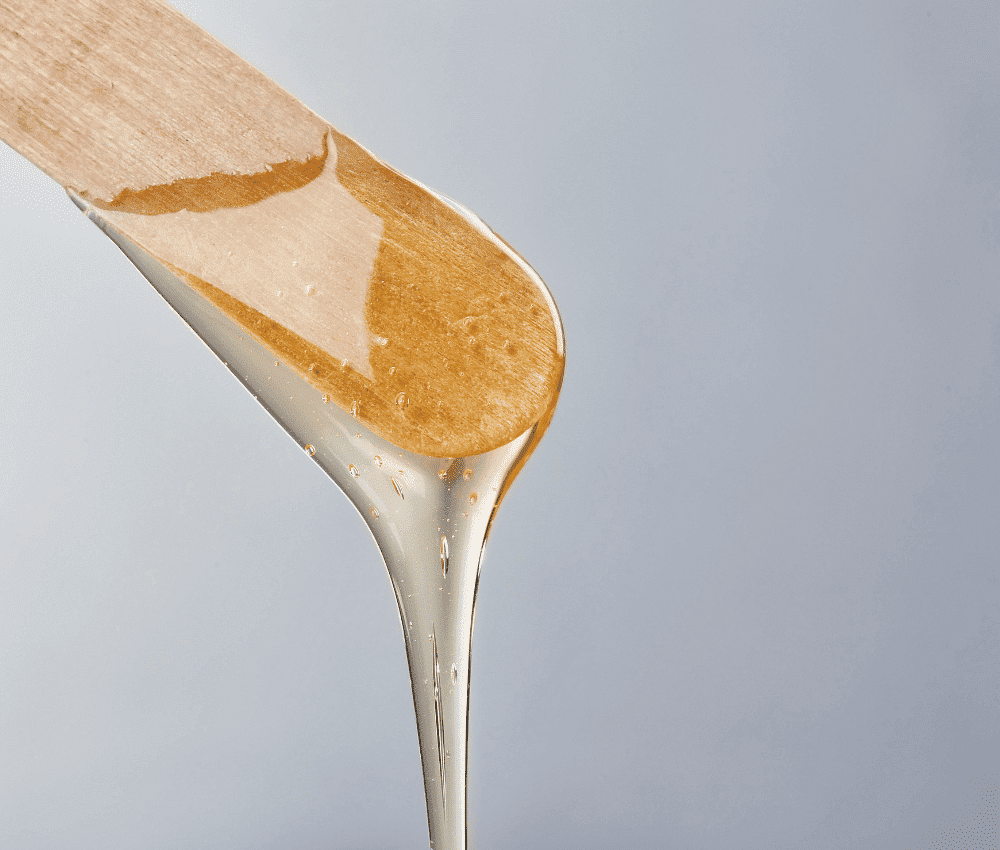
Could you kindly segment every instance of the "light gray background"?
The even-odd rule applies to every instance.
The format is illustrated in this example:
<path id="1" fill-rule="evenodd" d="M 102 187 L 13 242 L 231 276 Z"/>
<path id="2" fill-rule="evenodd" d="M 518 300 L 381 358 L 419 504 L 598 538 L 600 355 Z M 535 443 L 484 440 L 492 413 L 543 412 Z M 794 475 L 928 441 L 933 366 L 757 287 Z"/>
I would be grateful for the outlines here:
<path id="1" fill-rule="evenodd" d="M 951 828 L 951 847 L 995 847 L 999 763 L 998 582 L 1000 502 L 1000 6 L 993 2 L 404 3 L 184 0 L 181 9 L 384 160 L 475 209 L 535 265 L 557 298 L 567 329 L 569 368 L 553 427 L 502 507 L 484 566 L 475 642 L 471 797 L 473 846 L 522 850 L 928 848 Z M 8 848 L 293 849 L 426 847 L 420 775 L 401 636 L 389 583 L 367 531 L 348 503 L 51 181 L 6 148 L 0 151 L 0 499 L 0 844 Z"/>

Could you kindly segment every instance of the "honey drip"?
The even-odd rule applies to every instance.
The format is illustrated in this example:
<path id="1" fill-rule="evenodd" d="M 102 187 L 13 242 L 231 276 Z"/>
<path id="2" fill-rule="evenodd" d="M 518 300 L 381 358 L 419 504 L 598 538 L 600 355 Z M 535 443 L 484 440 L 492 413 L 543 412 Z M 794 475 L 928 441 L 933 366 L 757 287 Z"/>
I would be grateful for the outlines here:
<path id="1" fill-rule="evenodd" d="M 474 456 L 439 458 L 418 454 L 389 442 L 339 406 L 326 403 L 323 393 L 306 382 L 308 378 L 274 360 L 274 354 L 185 280 L 114 228 L 95 208 L 87 213 L 119 246 L 183 318 L 352 501 L 372 531 L 387 566 L 397 600 L 406 643 L 417 723 L 431 843 L 438 850 L 466 850 L 466 781 L 468 746 L 469 668 L 474 603 L 484 544 L 498 507 L 509 486 L 542 435 L 554 409 L 555 396 L 538 421 L 507 444 Z"/>

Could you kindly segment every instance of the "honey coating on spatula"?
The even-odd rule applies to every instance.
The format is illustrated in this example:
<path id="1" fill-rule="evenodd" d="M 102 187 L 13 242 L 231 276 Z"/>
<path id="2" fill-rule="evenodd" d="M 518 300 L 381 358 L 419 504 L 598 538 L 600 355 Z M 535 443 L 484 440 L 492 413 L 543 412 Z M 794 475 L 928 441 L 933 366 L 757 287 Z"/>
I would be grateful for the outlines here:
<path id="1" fill-rule="evenodd" d="M 552 402 L 561 376 L 563 357 L 551 301 L 524 264 L 501 240 L 485 235 L 439 199 L 381 163 L 349 139 L 331 130 L 320 155 L 297 164 L 282 163 L 259 175 L 232 177 L 214 174 L 200 180 L 123 192 L 109 202 L 89 198 L 112 222 L 154 254 L 328 398 L 395 445 L 423 455 L 459 457 L 482 453 L 511 441 L 541 419 Z M 301 277 L 294 256 L 317 248 L 281 239 L 268 245 L 269 257 L 246 277 L 225 277 L 223 251 L 239 231 L 244 242 L 255 233 L 282 229 L 281 216 L 261 216 L 264 202 L 278 194 L 296 195 L 321 175 L 329 162 L 331 144 L 336 146 L 336 182 L 372 216 L 347 224 L 338 221 L 317 230 L 327 252 L 371 256 L 370 268 L 363 282 L 363 300 L 339 298 L 337 268 L 320 267 L 312 277 Z M 346 319 L 346 336 L 325 343 L 316 329 Z M 358 268 L 349 281 L 344 274 L 343 288 L 360 292 Z M 279 314 L 292 298 L 301 302 L 301 309 Z M 376 232 L 379 238 L 372 251 L 362 249 Z M 323 197 L 307 200 L 316 209 L 324 207 Z"/>

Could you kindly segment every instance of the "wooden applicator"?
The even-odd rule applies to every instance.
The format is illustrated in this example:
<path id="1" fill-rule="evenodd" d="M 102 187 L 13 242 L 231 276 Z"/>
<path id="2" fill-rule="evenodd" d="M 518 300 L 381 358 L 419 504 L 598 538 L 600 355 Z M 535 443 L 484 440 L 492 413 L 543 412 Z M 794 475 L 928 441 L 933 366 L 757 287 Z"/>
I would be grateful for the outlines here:
<path id="1" fill-rule="evenodd" d="M 511 441 L 545 416 L 557 393 L 563 369 L 562 337 L 551 298 L 525 262 L 491 231 L 480 229 L 435 194 L 382 163 L 175 10 L 155 0 L 0 0 L 0 138 L 94 208 L 112 225 L 166 265 L 308 381 L 374 431 L 405 449 L 424 455 L 459 457 L 484 452 Z"/>

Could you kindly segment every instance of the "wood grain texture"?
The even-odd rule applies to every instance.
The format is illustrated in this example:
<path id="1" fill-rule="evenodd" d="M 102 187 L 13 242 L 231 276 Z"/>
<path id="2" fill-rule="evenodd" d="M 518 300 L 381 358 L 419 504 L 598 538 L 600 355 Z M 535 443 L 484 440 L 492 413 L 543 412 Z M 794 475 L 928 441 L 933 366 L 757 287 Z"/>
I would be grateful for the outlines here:
<path id="1" fill-rule="evenodd" d="M 551 415 L 563 371 L 562 335 L 554 305 L 537 276 L 501 239 L 476 227 L 427 190 L 385 165 L 170 7 L 154 0 L 0 0 L 0 137 L 66 187 L 86 198 L 128 236 L 169 266 L 330 399 L 401 448 L 430 456 L 458 457 L 481 453 L 506 443 Z"/>

